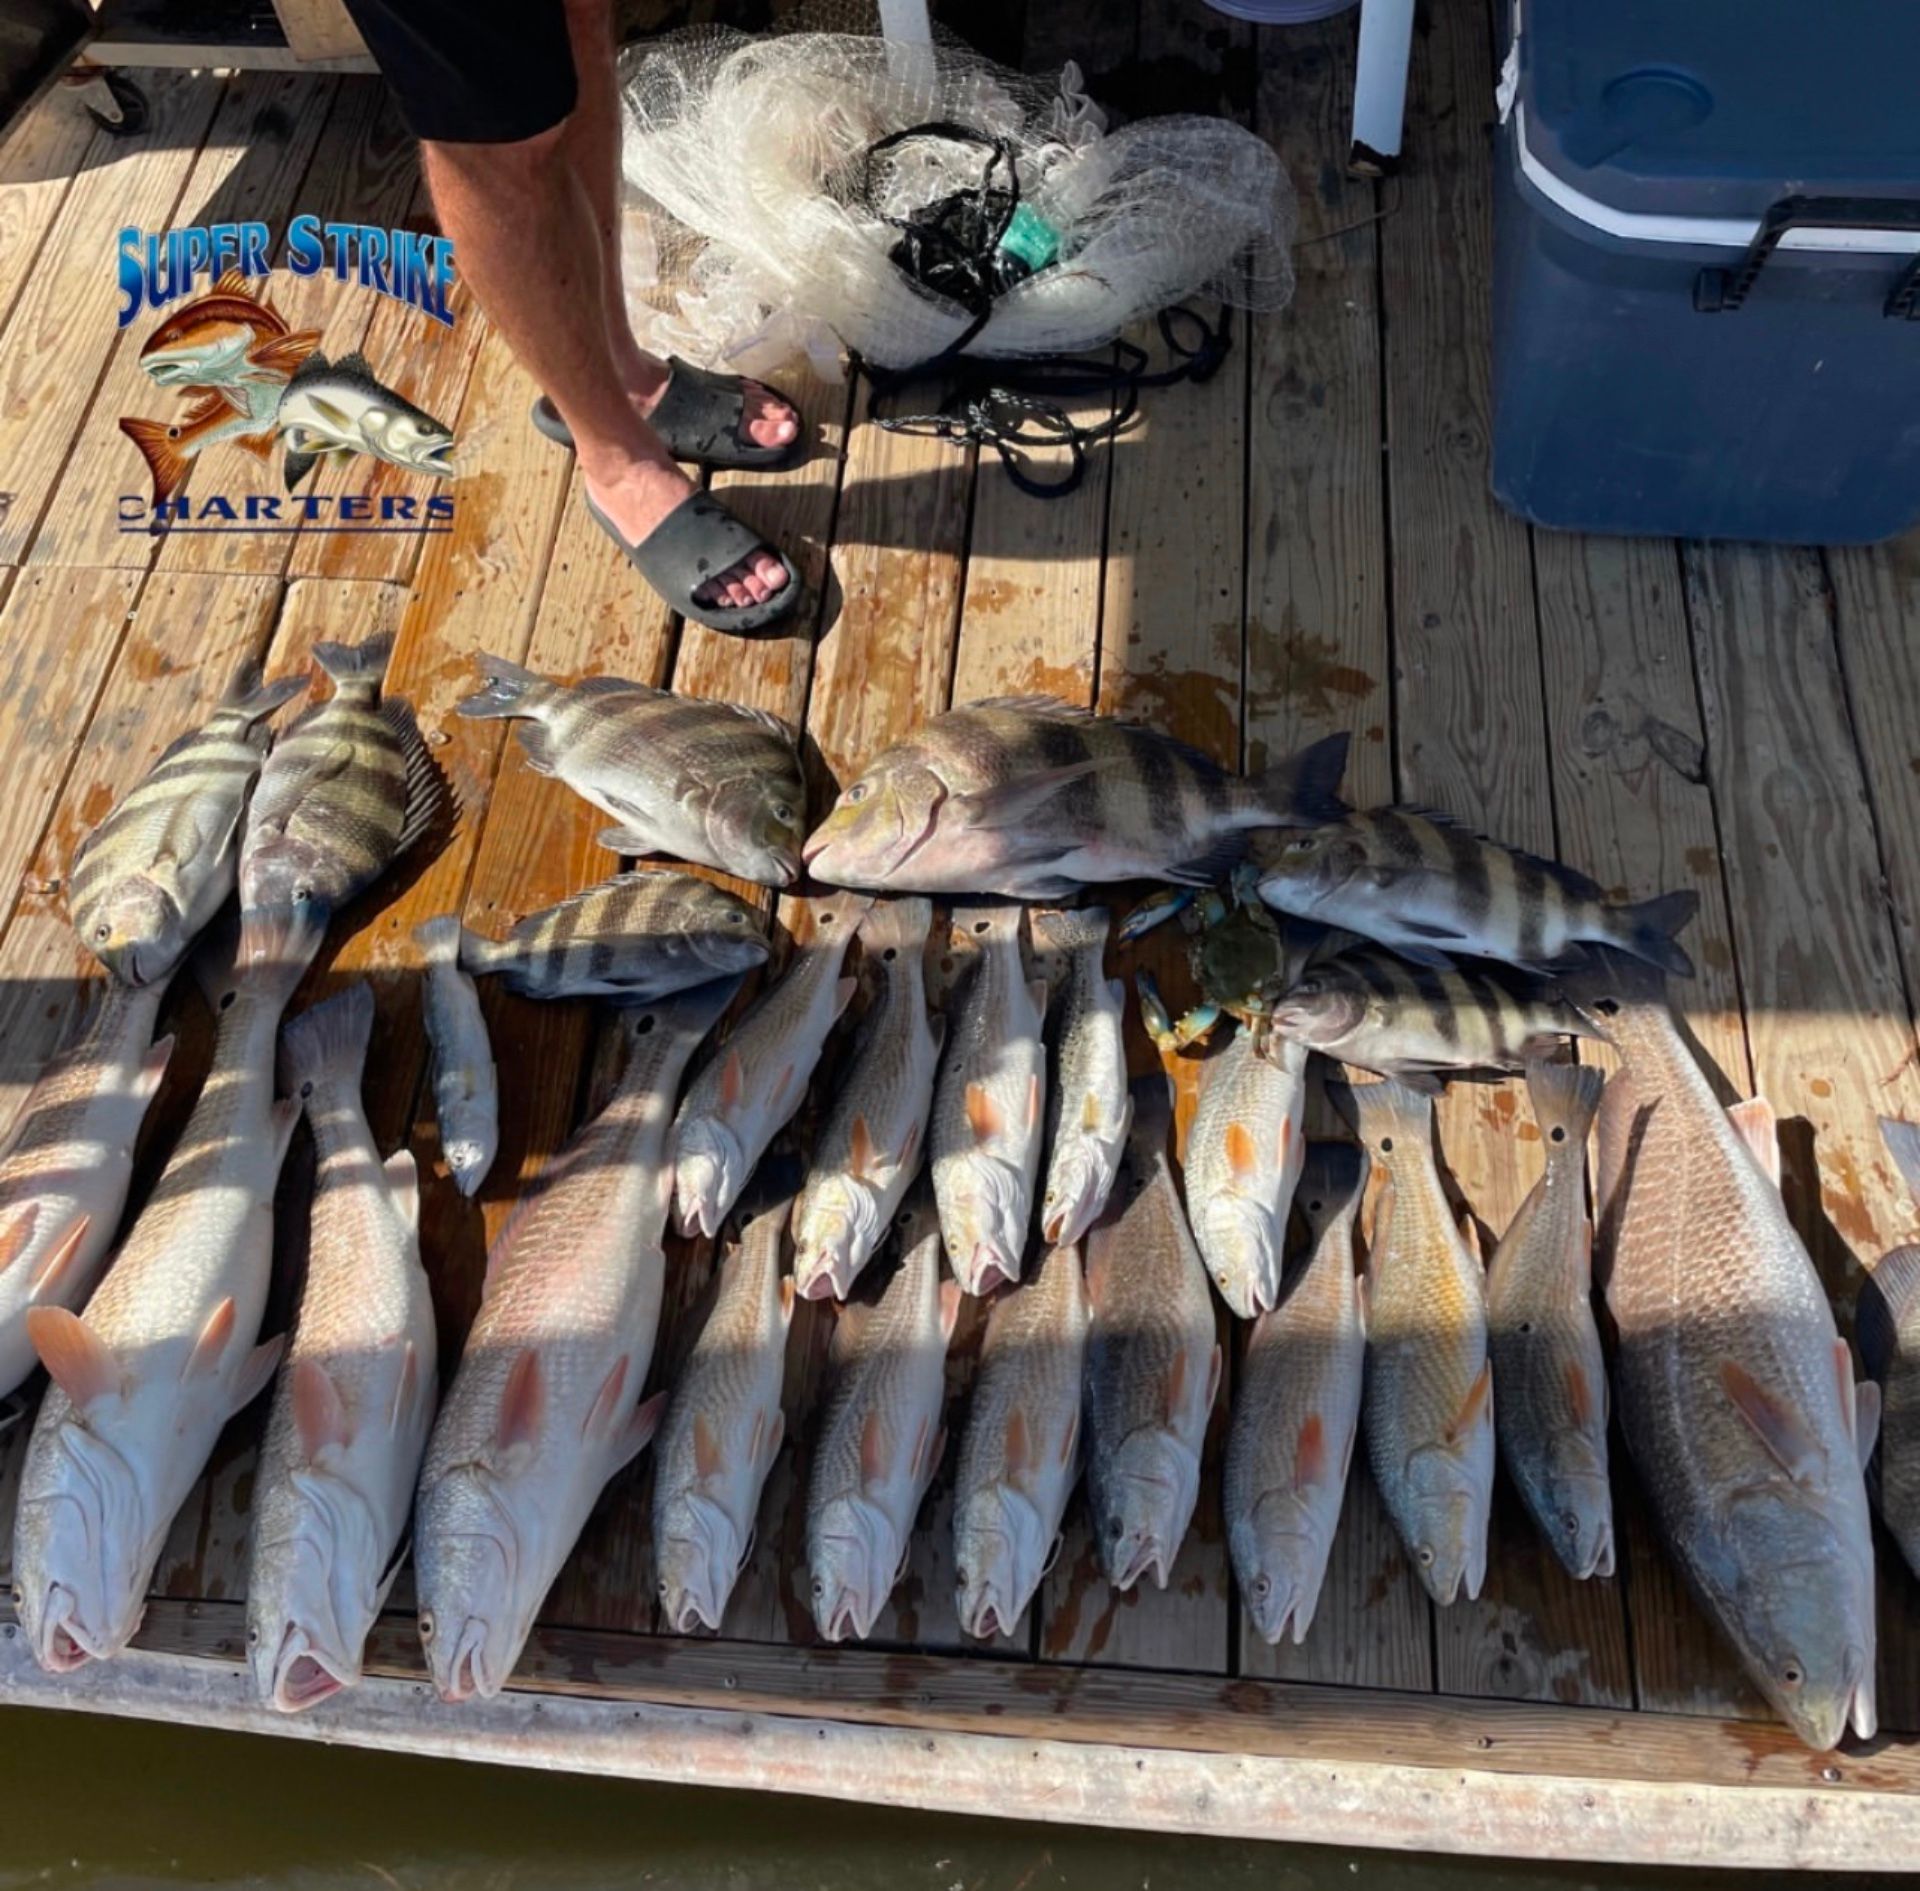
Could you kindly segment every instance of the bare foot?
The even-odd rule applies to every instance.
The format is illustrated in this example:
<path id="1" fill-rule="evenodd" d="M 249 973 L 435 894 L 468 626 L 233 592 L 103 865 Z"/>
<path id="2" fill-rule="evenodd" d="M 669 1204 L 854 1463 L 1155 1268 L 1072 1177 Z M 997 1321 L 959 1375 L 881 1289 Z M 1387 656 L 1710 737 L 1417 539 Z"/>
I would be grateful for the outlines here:
<path id="1" fill-rule="evenodd" d="M 589 496 L 629 544 L 639 544 L 696 488 L 672 461 L 663 456 L 660 460 L 630 460 L 615 463 L 603 472 L 582 470 Z M 765 548 L 705 582 L 693 594 L 701 605 L 742 608 L 768 600 L 786 588 L 789 580 L 785 564 Z"/>
<path id="2" fill-rule="evenodd" d="M 754 445 L 767 448 L 785 447 L 798 437 L 801 419 L 793 406 L 773 390 L 755 381 L 745 382 L 742 424 L 746 438 Z M 643 418 L 649 418 L 671 379 L 668 364 L 636 348 L 622 376 L 633 405 Z"/>

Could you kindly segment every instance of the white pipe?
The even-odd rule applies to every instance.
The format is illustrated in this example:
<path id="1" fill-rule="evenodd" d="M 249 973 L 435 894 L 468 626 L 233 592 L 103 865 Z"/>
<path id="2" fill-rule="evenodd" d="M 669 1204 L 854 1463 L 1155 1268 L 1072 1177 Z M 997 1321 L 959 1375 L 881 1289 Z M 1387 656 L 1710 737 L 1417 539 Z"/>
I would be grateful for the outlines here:
<path id="1" fill-rule="evenodd" d="M 1401 149 L 1405 99 L 1410 61 L 1415 0 L 1362 0 L 1355 90 L 1352 138 L 1356 157 L 1364 150 L 1384 160 L 1397 157 Z"/>

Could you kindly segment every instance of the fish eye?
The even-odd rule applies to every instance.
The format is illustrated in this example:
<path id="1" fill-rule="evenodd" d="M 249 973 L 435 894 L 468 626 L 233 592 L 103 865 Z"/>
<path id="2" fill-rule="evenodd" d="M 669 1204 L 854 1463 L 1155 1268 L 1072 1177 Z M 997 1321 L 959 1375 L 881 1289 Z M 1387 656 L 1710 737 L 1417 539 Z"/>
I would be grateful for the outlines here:
<path id="1" fill-rule="evenodd" d="M 418 1628 L 421 1639 L 423 1643 L 432 1641 L 435 1631 L 435 1621 L 431 1612 L 421 1612 L 418 1618 Z"/>
<path id="2" fill-rule="evenodd" d="M 811 1593 L 816 1600 L 823 1598 L 825 1591 L 825 1586 L 823 1578 L 815 1577 L 811 1585 Z"/>
<path id="3" fill-rule="evenodd" d="M 1311 1201 L 1307 1204 L 1308 1212 L 1313 1213 L 1318 1213 L 1322 1211 L 1324 1204 L 1321 1200 L 1317 1199 Z"/>
<path id="4" fill-rule="evenodd" d="M 983 920 L 977 920 L 974 925 L 973 930 L 976 935 L 982 935 L 988 932 L 990 928 L 990 922 Z"/>
<path id="5" fill-rule="evenodd" d="M 260 1639 L 260 1632 L 257 1626 L 249 1626 L 247 1633 L 247 1641 L 249 1646 L 258 1646 Z"/>
<path id="6" fill-rule="evenodd" d="M 111 938 L 111 925 L 103 923 L 95 927 L 94 936 L 96 940 L 104 943 Z"/>
<path id="7" fill-rule="evenodd" d="M 783 824 L 790 823 L 793 818 L 793 809 L 787 804 L 783 802 L 776 804 L 772 810 L 775 820 Z"/>
<path id="8" fill-rule="evenodd" d="M 1391 1154 L 1395 1145 L 1391 1137 L 1382 1137 L 1380 1144 L 1380 1149 L 1383 1154 Z"/>
<path id="9" fill-rule="evenodd" d="M 1563 1512 L 1560 1520 L 1563 1528 L 1571 1535 L 1579 1530 L 1580 1520 L 1578 1513 L 1570 1509 Z"/>
<path id="10" fill-rule="evenodd" d="M 1313 851 L 1318 844 L 1316 839 L 1311 835 L 1297 838 L 1288 843 L 1286 851 L 1291 854 L 1300 855 Z"/>
<path id="11" fill-rule="evenodd" d="M 1435 1560 L 1435 1553 L 1431 1545 L 1422 1544 L 1418 1548 L 1416 1554 L 1419 1564 L 1424 1568 L 1430 1568 Z"/>
<path id="12" fill-rule="evenodd" d="M 1787 1662 L 1780 1671 L 1780 1679 L 1783 1685 L 1789 1688 L 1796 1689 L 1800 1687 L 1804 1679 L 1804 1672 L 1797 1663 Z"/>
<path id="13" fill-rule="evenodd" d="M 1263 1573 L 1256 1578 L 1251 1587 L 1252 1593 L 1256 1599 L 1264 1600 L 1270 1593 L 1272 1588 L 1271 1579 Z"/>
<path id="14" fill-rule="evenodd" d="M 10 1600 L 17 1611 L 24 1603 L 24 1592 L 21 1584 L 15 1583 L 10 1587 Z"/>
<path id="15" fill-rule="evenodd" d="M 223 1012 L 229 1009 L 236 1000 L 237 992 L 230 989 L 222 993 L 218 1005 L 218 1009 Z"/>
<path id="16" fill-rule="evenodd" d="M 1117 1517 L 1110 1520 L 1107 1529 L 1107 1534 L 1110 1540 L 1118 1541 L 1122 1534 L 1122 1523 Z"/>
<path id="17" fill-rule="evenodd" d="M 313 1083 L 310 1079 L 302 1082 L 299 1093 L 303 1100 L 311 1099 L 314 1087 Z"/>
<path id="18" fill-rule="evenodd" d="M 663 1601 L 669 1596 L 669 1582 L 663 1577 L 657 1581 L 657 1593 Z"/>
<path id="19" fill-rule="evenodd" d="M 857 804 L 865 799 L 869 791 L 868 784 L 864 782 L 857 782 L 846 793 L 846 800 L 850 803 Z"/>
<path id="20" fill-rule="evenodd" d="M 1556 1144 L 1563 1143 L 1566 1139 L 1566 1131 L 1564 1126 L 1556 1125 L 1551 1129 L 1549 1139 Z"/>
<path id="21" fill-rule="evenodd" d="M 729 923 L 736 926 L 745 923 L 747 915 L 739 911 L 733 911 L 728 916 Z"/>
<path id="22" fill-rule="evenodd" d="M 655 1026 L 656 1020 L 653 1014 L 645 1014 L 635 1024 L 635 1035 L 642 1036 L 650 1034 Z"/>

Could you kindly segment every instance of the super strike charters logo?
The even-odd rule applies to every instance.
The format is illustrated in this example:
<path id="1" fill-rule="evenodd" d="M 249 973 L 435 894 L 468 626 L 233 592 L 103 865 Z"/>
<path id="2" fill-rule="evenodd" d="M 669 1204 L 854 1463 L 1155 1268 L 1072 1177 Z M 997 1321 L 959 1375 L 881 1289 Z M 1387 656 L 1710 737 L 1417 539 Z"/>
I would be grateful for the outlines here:
<path id="1" fill-rule="evenodd" d="M 453 430 L 382 380 L 358 348 L 328 360 L 319 328 L 293 328 L 255 281 L 272 275 L 268 226 L 250 221 L 152 233 L 123 229 L 119 241 L 120 326 L 173 305 L 141 343 L 139 364 L 156 387 L 176 396 L 171 414 L 121 417 L 118 425 L 146 463 L 151 492 L 118 496 L 121 531 L 447 531 L 453 526 L 453 494 L 302 489 L 318 467 L 344 466 L 362 457 L 440 481 L 455 477 Z M 407 305 L 451 329 L 452 245 L 444 238 L 298 216 L 288 227 L 285 268 L 295 277 L 331 277 Z"/>

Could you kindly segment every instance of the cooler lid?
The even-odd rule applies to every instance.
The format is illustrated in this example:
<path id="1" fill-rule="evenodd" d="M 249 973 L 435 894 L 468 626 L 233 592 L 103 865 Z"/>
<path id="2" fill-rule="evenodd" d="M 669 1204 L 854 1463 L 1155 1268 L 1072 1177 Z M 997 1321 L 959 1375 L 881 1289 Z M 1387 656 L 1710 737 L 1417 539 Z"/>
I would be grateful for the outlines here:
<path id="1" fill-rule="evenodd" d="M 1622 237 L 1671 242 L 1745 244 L 1767 208 L 1788 195 L 1920 199 L 1920 5 L 1877 0 L 1836 0 L 1792 8 L 1729 0 L 1513 0 L 1514 37 L 1501 87 L 1502 116 L 1514 114 L 1522 172 L 1570 213 Z M 1814 244 L 1795 231 L 1787 246 L 1912 249 L 1912 233 L 1831 232 L 1839 241 Z"/>

